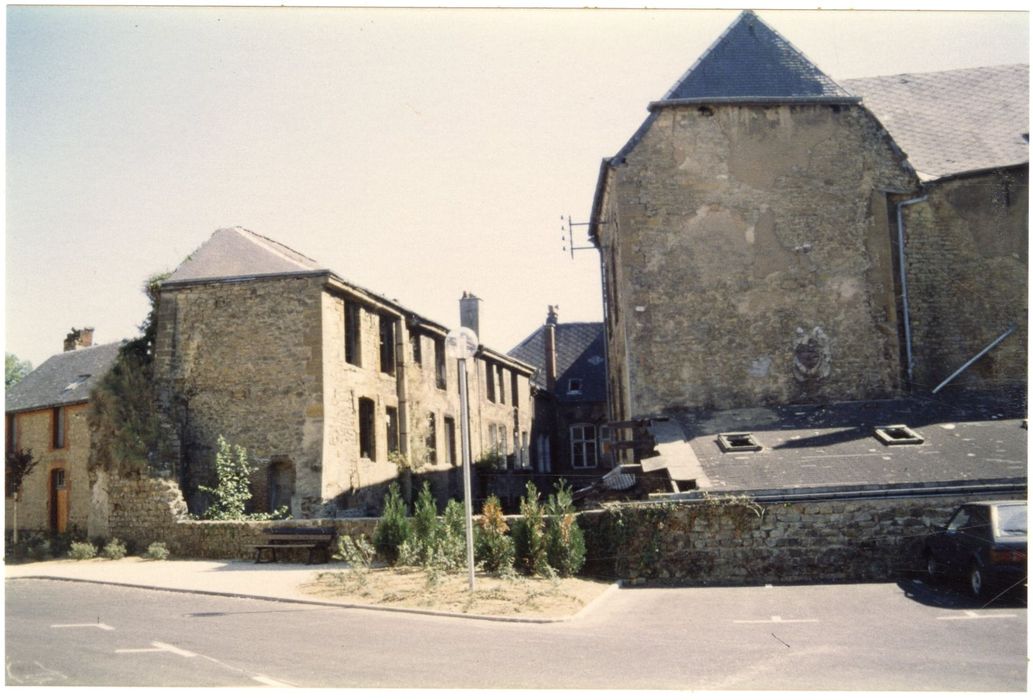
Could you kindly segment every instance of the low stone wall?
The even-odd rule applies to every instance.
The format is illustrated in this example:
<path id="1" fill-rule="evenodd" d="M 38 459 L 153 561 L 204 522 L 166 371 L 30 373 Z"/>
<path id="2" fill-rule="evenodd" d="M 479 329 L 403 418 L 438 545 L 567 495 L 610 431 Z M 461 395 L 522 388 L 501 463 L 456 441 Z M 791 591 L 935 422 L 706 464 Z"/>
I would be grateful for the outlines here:
<path id="1" fill-rule="evenodd" d="M 580 514 L 579 521 L 586 534 L 588 560 L 585 573 L 637 583 L 739 584 L 868 581 L 887 581 L 924 571 L 922 547 L 925 536 L 944 523 L 956 506 L 974 499 L 970 493 L 949 495 L 885 498 L 861 498 L 758 504 L 741 497 L 619 506 Z"/>

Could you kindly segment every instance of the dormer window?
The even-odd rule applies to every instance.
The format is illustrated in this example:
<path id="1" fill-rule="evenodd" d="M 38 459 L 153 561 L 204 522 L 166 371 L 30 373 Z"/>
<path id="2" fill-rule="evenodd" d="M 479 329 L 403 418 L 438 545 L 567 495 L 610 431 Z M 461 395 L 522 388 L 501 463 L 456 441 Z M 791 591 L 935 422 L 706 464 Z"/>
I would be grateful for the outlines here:
<path id="1" fill-rule="evenodd" d="M 92 376 L 89 374 L 83 374 L 78 376 L 75 380 L 65 387 L 62 391 L 64 393 L 72 391 L 79 387 L 88 380 Z"/>
<path id="2" fill-rule="evenodd" d="M 582 380 L 579 378 L 573 378 L 569 380 L 568 384 L 567 395 L 580 395 L 582 392 Z"/>

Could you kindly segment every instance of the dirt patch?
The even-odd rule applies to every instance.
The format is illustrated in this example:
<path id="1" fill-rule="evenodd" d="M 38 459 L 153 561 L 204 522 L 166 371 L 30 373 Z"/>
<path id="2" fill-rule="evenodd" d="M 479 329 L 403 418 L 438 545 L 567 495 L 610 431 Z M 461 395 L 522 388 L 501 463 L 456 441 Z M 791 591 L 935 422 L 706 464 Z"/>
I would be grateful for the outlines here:
<path id="1" fill-rule="evenodd" d="M 394 567 L 370 570 L 364 574 L 356 571 L 320 573 L 315 581 L 303 587 L 303 593 L 350 603 L 398 608 L 420 609 L 471 614 L 543 619 L 564 618 L 573 615 L 608 589 L 612 583 L 575 578 L 501 577 L 477 573 L 473 593 L 469 589 L 469 579 L 467 573 L 431 574 L 421 568 Z"/>

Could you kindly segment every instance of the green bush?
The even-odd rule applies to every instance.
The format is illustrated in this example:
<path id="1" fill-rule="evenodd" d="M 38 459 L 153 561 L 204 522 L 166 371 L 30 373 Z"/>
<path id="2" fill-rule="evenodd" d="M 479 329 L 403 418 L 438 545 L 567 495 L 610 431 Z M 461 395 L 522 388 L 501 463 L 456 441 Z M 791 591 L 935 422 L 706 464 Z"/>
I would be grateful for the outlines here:
<path id="1" fill-rule="evenodd" d="M 147 548 L 143 555 L 144 558 L 154 560 L 164 560 L 168 558 L 170 554 L 169 550 L 164 542 L 152 542 Z"/>
<path id="2" fill-rule="evenodd" d="M 571 487 L 561 479 L 557 485 L 557 491 L 547 499 L 545 510 L 548 520 L 546 528 L 547 554 L 549 565 L 562 576 L 568 577 L 576 575 L 584 565 L 586 556 L 585 537 L 578 523 L 573 503 Z"/>
<path id="3" fill-rule="evenodd" d="M 400 495 L 400 490 L 397 482 L 392 482 L 386 495 L 384 501 L 383 511 L 374 531 L 373 543 L 377 553 L 389 563 L 394 564 L 398 562 L 399 556 L 399 547 L 410 538 L 412 527 L 406 515 L 406 506 Z"/>
<path id="4" fill-rule="evenodd" d="M 98 555 L 97 549 L 92 543 L 85 541 L 77 541 L 70 544 L 69 551 L 69 556 L 74 559 L 79 560 L 84 560 L 94 558 Z"/>
<path id="5" fill-rule="evenodd" d="M 463 505 L 453 499 L 449 499 L 446 505 L 439 528 L 437 549 L 447 569 L 451 571 L 462 569 L 466 564 L 466 519 Z"/>
<path id="6" fill-rule="evenodd" d="M 424 481 L 415 504 L 409 541 L 412 555 L 416 560 L 408 563 L 426 565 L 432 561 L 438 541 L 440 525 L 438 519 L 437 508 L 428 482 Z"/>
<path id="7" fill-rule="evenodd" d="M 482 511 L 482 517 L 478 523 L 475 540 L 477 560 L 486 572 L 508 575 L 513 572 L 515 556 L 514 542 L 507 534 L 509 528 L 497 496 L 492 495 L 485 501 Z"/>
<path id="8" fill-rule="evenodd" d="M 523 518 L 514 524 L 513 533 L 517 561 L 522 570 L 528 574 L 552 577 L 554 573 L 549 565 L 544 513 L 539 500 L 539 493 L 534 483 L 529 481 L 526 485 L 526 495 L 520 498 L 520 512 Z"/>
<path id="9" fill-rule="evenodd" d="M 372 567 L 376 551 L 374 547 L 365 536 L 361 535 L 357 538 L 347 535 L 341 535 L 337 541 L 337 551 L 332 555 L 335 560 L 345 561 L 350 566 L 352 574 L 361 586 L 366 586 L 368 573 Z"/>
<path id="10" fill-rule="evenodd" d="M 105 558 L 113 560 L 118 560 L 124 558 L 127 552 L 127 546 L 117 538 L 114 538 L 103 547 L 102 553 Z"/>

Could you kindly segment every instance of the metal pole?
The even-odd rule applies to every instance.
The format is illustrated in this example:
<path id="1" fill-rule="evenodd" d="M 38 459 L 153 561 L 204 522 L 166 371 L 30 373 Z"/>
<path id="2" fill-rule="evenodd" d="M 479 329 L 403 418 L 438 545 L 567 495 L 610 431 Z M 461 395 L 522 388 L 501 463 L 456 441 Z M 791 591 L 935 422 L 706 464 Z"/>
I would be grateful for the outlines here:
<path id="1" fill-rule="evenodd" d="M 936 387 L 932 390 L 932 394 L 935 394 L 974 363 L 999 344 L 1018 328 L 1016 323 L 1011 323 L 1007 330 L 981 351 L 965 363 Z"/>
<path id="2" fill-rule="evenodd" d="M 458 360 L 459 366 L 459 378 L 461 417 L 461 434 L 466 529 L 467 561 L 470 593 L 474 592 L 474 559 L 472 509 L 471 462 L 469 427 L 469 413 L 467 387 L 467 376 L 465 359 L 461 358 Z"/>

